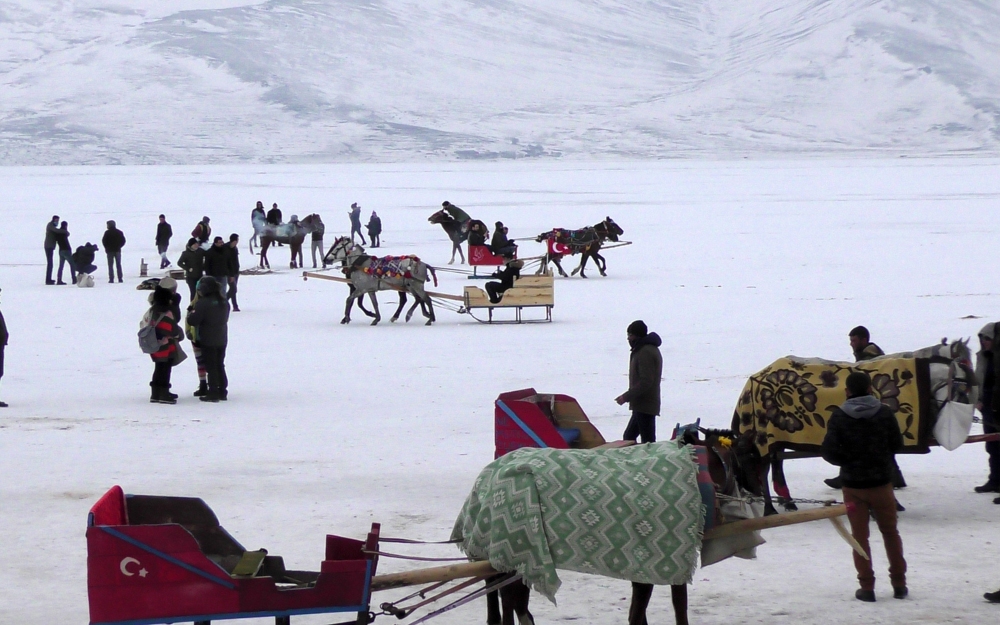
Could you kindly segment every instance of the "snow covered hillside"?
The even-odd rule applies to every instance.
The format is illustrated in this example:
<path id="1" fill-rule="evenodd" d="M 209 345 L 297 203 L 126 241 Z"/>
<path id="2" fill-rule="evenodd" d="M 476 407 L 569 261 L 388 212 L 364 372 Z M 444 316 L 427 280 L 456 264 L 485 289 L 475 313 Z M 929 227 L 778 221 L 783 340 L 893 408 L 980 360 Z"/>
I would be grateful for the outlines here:
<path id="1" fill-rule="evenodd" d="M 996 3 L 973 0 L 479 0 L 171 0 L 0 0 L 0 164 L 63 164 L 389 161 L 560 156 L 570 158 L 641 158 L 818 153 L 996 154 L 1000 149 L 1000 9 Z"/>

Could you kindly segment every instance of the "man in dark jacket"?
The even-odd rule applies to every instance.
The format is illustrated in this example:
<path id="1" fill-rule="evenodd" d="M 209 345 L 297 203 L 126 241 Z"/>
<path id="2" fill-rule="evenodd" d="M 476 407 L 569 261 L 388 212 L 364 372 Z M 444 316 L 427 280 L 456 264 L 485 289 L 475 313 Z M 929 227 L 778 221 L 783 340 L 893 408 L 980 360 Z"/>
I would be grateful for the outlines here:
<path id="1" fill-rule="evenodd" d="M 194 330 L 198 339 L 208 379 L 208 392 L 198 399 L 207 402 L 215 402 L 228 400 L 228 380 L 225 369 L 225 358 L 228 341 L 229 306 L 224 296 L 220 293 L 217 280 L 210 276 L 204 276 L 198 284 L 198 300 L 189 310 L 187 322 Z"/>
<path id="2" fill-rule="evenodd" d="M 166 220 L 165 215 L 160 214 L 156 232 L 155 243 L 161 258 L 160 270 L 170 266 L 171 263 L 166 255 L 172 235 L 172 228 Z"/>
<path id="3" fill-rule="evenodd" d="M 71 275 L 71 279 L 74 284 L 77 281 L 76 270 L 72 257 L 72 249 L 69 241 L 68 222 L 62 221 L 60 225 L 60 234 L 56 236 L 59 253 L 59 263 L 57 273 L 57 285 L 67 285 L 63 280 L 63 270 L 65 265 L 69 265 Z"/>
<path id="4" fill-rule="evenodd" d="M 351 224 L 351 238 L 353 243 L 355 232 L 359 236 L 363 245 L 368 245 L 361 231 L 361 223 L 360 219 L 361 207 L 356 203 L 352 203 L 349 213 L 349 217 Z"/>
<path id="5" fill-rule="evenodd" d="M 99 247 L 87 241 L 85 245 L 77 247 L 76 251 L 72 254 L 72 260 L 77 272 L 81 274 L 91 274 L 97 270 L 97 266 L 94 264 L 95 254 Z"/>
<path id="6" fill-rule="evenodd" d="M 516 253 L 517 246 L 508 240 L 507 235 L 508 230 L 499 220 L 495 224 L 495 228 L 490 247 L 493 254 L 503 256 L 508 256 L 513 257 Z"/>
<path id="7" fill-rule="evenodd" d="M 863 326 L 857 326 L 850 331 L 849 336 L 849 341 L 855 357 L 855 362 L 859 362 L 869 360 L 884 355 L 883 350 L 876 344 L 871 342 L 869 330 Z"/>
<path id="8" fill-rule="evenodd" d="M 267 223 L 276 226 L 280 225 L 282 222 L 282 212 L 278 207 L 277 203 L 273 203 L 272 207 L 266 214 L 266 219 Z"/>
<path id="9" fill-rule="evenodd" d="M 629 389 L 614 400 L 621 406 L 628 401 L 632 414 L 623 436 L 624 440 L 637 441 L 641 437 L 643 443 L 655 442 L 655 419 L 660 411 L 660 386 L 662 374 L 662 357 L 659 350 L 662 341 L 656 333 L 649 333 L 646 325 L 641 319 L 631 323 L 627 329 L 627 339 L 631 348 L 629 366 Z"/>
<path id="10" fill-rule="evenodd" d="M 59 227 L 59 215 L 54 215 L 46 227 L 46 232 L 44 242 L 44 249 L 46 254 L 47 262 L 46 285 L 55 285 L 56 283 L 52 278 L 54 253 L 57 246 L 57 237 L 61 231 Z"/>
<path id="11" fill-rule="evenodd" d="M 238 234 L 232 232 L 229 243 L 225 247 L 229 260 L 228 288 L 227 299 L 231 300 L 232 304 L 232 311 L 236 313 L 240 311 L 237 301 L 237 296 L 238 282 L 240 274 L 240 265 L 238 248 L 239 238 Z"/>
<path id="12" fill-rule="evenodd" d="M 369 239 L 371 242 L 371 247 L 380 247 L 380 236 L 382 229 L 382 224 L 380 218 L 375 211 L 372 211 L 369 221 L 366 226 L 369 234 Z"/>
<path id="13" fill-rule="evenodd" d="M 976 355 L 975 373 L 980 392 L 979 402 L 976 407 L 981 413 L 984 433 L 988 434 L 1000 431 L 993 408 L 993 397 L 996 380 L 993 353 L 993 346 L 997 323 L 989 322 L 979 332 L 980 349 Z M 1000 493 L 1000 442 L 994 441 L 985 442 L 985 446 L 989 459 L 989 475 L 985 484 L 975 487 L 974 491 L 978 493 Z"/>
<path id="14" fill-rule="evenodd" d="M 205 252 L 196 238 L 192 237 L 187 244 L 187 248 L 180 256 L 177 265 L 185 271 L 185 278 L 186 282 L 189 287 L 190 295 L 189 301 L 193 300 L 195 295 L 197 282 L 203 275 L 204 256 Z"/>
<path id="15" fill-rule="evenodd" d="M 823 459 L 840 468 L 843 496 L 854 537 L 868 556 L 868 560 L 855 553 L 854 560 L 860 587 L 854 596 L 861 601 L 872 602 L 876 600 L 874 592 L 875 580 L 869 543 L 869 515 L 873 516 L 882 535 L 889 563 L 890 581 L 897 599 L 907 597 L 906 576 L 907 567 L 903 554 L 902 542 L 898 532 L 896 502 L 892 485 L 894 454 L 903 448 L 903 440 L 895 414 L 871 394 L 871 380 L 867 373 L 855 370 L 846 379 L 846 402 L 831 413 L 821 451 Z"/>
<path id="16" fill-rule="evenodd" d="M 218 285 L 222 298 L 226 299 L 228 291 L 228 286 L 230 271 L 230 257 L 225 243 L 222 237 L 216 236 L 213 241 L 213 245 L 204 253 L 204 275 L 214 277 Z"/>
<path id="17" fill-rule="evenodd" d="M 515 280 L 520 277 L 520 270 L 523 266 L 523 261 L 513 260 L 506 264 L 506 267 L 493 273 L 491 277 L 498 278 L 500 282 L 488 282 L 484 287 L 489 296 L 491 303 L 498 304 L 501 300 L 502 294 L 513 286 Z"/>
<path id="18" fill-rule="evenodd" d="M 319 253 L 320 262 L 323 268 L 326 268 L 325 255 L 325 250 L 323 244 L 323 240 L 325 232 L 325 224 L 317 213 L 313 222 L 313 230 L 311 234 L 311 252 L 313 268 L 317 268 L 317 250 Z"/>
<path id="19" fill-rule="evenodd" d="M 102 243 L 107 256 L 109 276 L 109 283 L 114 283 L 114 265 L 117 265 L 117 274 L 118 282 L 122 283 L 121 251 L 126 243 L 124 233 L 116 228 L 116 224 L 114 220 L 109 220 L 107 223 L 107 229 L 102 239 Z"/>
<path id="20" fill-rule="evenodd" d="M 4 354 L 5 348 L 8 343 L 9 333 L 1 310 L 0 313 L 0 379 L 2 379 L 4 372 Z M 9 405 L 0 400 L 0 408 L 5 408 Z"/>

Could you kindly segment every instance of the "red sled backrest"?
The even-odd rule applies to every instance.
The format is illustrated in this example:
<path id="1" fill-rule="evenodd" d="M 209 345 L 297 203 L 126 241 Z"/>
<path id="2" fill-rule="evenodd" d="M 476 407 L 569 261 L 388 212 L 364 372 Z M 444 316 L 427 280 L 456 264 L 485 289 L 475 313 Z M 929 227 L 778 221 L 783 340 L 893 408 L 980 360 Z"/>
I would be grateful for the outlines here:
<path id="1" fill-rule="evenodd" d="M 104 494 L 92 507 L 88 516 L 88 527 L 97 525 L 120 526 L 129 524 L 124 492 L 120 486 L 115 485 Z"/>

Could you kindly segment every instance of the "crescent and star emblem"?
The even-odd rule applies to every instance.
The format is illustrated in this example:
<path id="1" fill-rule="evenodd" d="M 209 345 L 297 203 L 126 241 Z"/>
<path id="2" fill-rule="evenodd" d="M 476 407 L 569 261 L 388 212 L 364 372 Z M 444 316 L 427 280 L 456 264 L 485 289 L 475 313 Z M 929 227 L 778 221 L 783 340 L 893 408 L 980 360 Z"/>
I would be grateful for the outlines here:
<path id="1" fill-rule="evenodd" d="M 137 572 L 140 577 L 145 578 L 149 572 L 144 568 L 143 569 L 140 561 L 132 557 L 125 557 L 120 564 L 120 569 L 123 575 L 130 577 L 134 576 Z M 136 571 L 130 571 L 128 567 L 133 564 L 140 568 Z"/>

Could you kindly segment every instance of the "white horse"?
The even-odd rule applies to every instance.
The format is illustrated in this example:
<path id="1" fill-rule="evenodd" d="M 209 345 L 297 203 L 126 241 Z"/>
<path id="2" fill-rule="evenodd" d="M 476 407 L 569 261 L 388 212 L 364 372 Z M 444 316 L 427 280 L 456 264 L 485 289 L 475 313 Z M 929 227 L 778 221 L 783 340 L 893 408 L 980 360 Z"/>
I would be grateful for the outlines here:
<path id="1" fill-rule="evenodd" d="M 424 283 L 433 278 L 436 284 L 436 276 L 432 267 L 413 256 L 392 260 L 394 267 L 398 269 L 402 276 L 376 275 L 372 270 L 379 258 L 365 254 L 364 248 L 356 244 L 348 237 L 338 237 L 334 242 L 324 258 L 324 263 L 331 264 L 337 261 L 341 261 L 344 273 L 351 282 L 351 292 L 346 300 L 345 315 L 341 323 L 346 324 L 351 321 L 350 315 L 355 300 L 359 300 L 367 293 L 373 306 L 374 319 L 370 325 L 377 325 L 381 319 L 376 292 L 382 290 L 396 290 L 400 292 L 399 308 L 389 321 L 396 322 L 406 301 L 406 293 L 412 294 L 416 301 L 406 315 L 406 321 L 410 320 L 416 307 L 419 303 L 427 320 L 426 325 L 430 325 L 436 320 L 431 300 L 424 288 Z"/>

